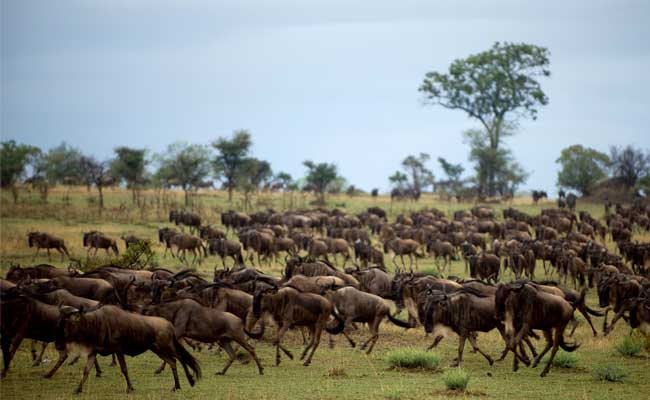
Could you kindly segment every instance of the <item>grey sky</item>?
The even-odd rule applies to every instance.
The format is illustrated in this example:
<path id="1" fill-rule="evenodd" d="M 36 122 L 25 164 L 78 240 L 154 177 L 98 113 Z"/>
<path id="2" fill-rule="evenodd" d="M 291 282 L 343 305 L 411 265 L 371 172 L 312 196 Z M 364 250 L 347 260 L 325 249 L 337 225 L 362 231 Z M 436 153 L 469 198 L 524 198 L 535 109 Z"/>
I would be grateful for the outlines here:
<path id="1" fill-rule="evenodd" d="M 528 42 L 550 48 L 552 77 L 541 82 L 551 101 L 535 121 L 523 121 L 518 135 L 507 140 L 516 157 L 531 174 L 525 188 L 554 188 L 557 170 L 555 162 L 561 149 L 576 142 L 606 151 L 610 145 L 630 144 L 650 148 L 650 22 L 649 1 L 430 1 L 369 1 L 315 0 L 303 1 L 105 0 L 2 0 L 2 140 L 12 139 L 49 148 L 64 140 L 103 159 L 118 145 L 146 147 L 153 152 L 162 151 L 167 144 L 180 140 L 206 144 L 239 128 L 249 129 L 253 135 L 255 156 L 270 160 L 275 171 L 285 170 L 295 177 L 304 175 L 303 160 L 335 162 L 349 182 L 366 189 L 388 187 L 387 178 L 408 154 L 427 152 L 470 167 L 461 132 L 478 125 L 458 111 L 422 106 L 417 89 L 426 71 L 446 69 L 453 60 L 488 48 L 496 41 Z M 441 174 L 436 162 L 429 163 L 440 178 Z"/>

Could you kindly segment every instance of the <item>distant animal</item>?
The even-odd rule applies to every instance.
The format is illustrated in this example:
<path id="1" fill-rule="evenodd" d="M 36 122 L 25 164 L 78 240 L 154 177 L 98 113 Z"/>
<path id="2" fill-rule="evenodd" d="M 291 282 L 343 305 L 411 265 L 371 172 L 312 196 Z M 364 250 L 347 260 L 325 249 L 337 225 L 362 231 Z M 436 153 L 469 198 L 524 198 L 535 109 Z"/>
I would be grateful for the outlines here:
<path id="1" fill-rule="evenodd" d="M 545 191 L 532 190 L 532 198 L 535 205 L 537 205 L 540 199 L 547 198 L 549 197 Z"/>
<path id="2" fill-rule="evenodd" d="M 36 252 L 33 257 L 33 261 L 38 254 L 41 248 L 46 248 L 48 256 L 48 260 L 51 259 L 50 253 L 50 249 L 56 249 L 61 255 L 61 259 L 63 262 L 64 256 L 70 257 L 69 253 L 66 247 L 63 239 L 53 235 L 43 232 L 36 231 L 28 233 L 28 241 L 29 247 L 35 247 L 37 248 Z"/>
<path id="3" fill-rule="evenodd" d="M 88 253 L 93 249 L 95 250 L 93 255 L 96 255 L 99 248 L 105 249 L 107 255 L 109 255 L 109 249 L 113 250 L 116 256 L 120 254 L 119 253 L 116 242 L 114 239 L 108 237 L 102 233 L 98 231 L 92 231 L 83 233 L 83 246 L 88 247 L 87 252 Z"/>

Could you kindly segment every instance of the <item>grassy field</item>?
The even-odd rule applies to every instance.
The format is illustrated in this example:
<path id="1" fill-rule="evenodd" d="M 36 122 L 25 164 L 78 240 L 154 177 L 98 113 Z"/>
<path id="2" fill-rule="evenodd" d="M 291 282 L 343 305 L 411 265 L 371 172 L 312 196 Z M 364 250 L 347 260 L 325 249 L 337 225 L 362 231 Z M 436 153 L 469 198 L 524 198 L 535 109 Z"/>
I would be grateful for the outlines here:
<path id="1" fill-rule="evenodd" d="M 182 377 L 182 391 L 176 395 L 170 392 L 173 383 L 170 370 L 157 377 L 152 373 L 159 365 L 159 359 L 150 353 L 127 360 L 132 381 L 137 391 L 129 396 L 134 399 L 169 398 L 283 399 L 288 398 L 330 399 L 408 399 L 462 397 L 553 399 L 646 399 L 650 390 L 650 359 L 646 348 L 637 357 L 623 357 L 614 348 L 630 330 L 621 322 L 608 338 L 592 337 L 589 327 L 581 321 L 574 338 L 582 345 L 575 353 L 578 360 L 576 367 L 568 369 L 553 368 L 547 377 L 539 378 L 540 369 L 521 368 L 516 374 L 511 371 L 512 357 L 489 367 L 481 355 L 471 353 L 469 344 L 465 350 L 463 367 L 470 375 L 468 391 L 460 394 L 446 391 L 442 376 L 456 354 L 457 338 L 453 333 L 439 345 L 435 352 L 441 359 L 439 371 L 392 370 L 386 361 L 391 350 L 404 347 L 423 349 L 431 342 L 421 329 L 405 331 L 386 322 L 381 326 L 379 342 L 370 356 L 350 347 L 342 337 L 331 350 L 324 339 L 310 367 L 303 367 L 300 362 L 284 359 L 279 367 L 274 366 L 274 351 L 268 342 L 257 343 L 257 349 L 265 368 L 265 376 L 259 376 L 253 364 L 234 364 L 225 376 L 214 376 L 226 360 L 225 355 L 206 350 L 195 354 L 201 362 L 204 378 L 192 389 Z M 106 210 L 100 213 L 94 205 L 95 192 L 87 193 L 85 188 L 56 188 L 51 191 L 48 204 L 42 204 L 36 194 L 22 194 L 20 203 L 13 206 L 9 193 L 0 193 L 0 272 L 4 275 L 10 263 L 32 264 L 33 249 L 27 248 L 26 233 L 31 230 L 43 230 L 63 237 L 75 257 L 86 257 L 80 235 L 84 230 L 99 229 L 114 237 L 130 232 L 154 240 L 156 228 L 169 225 L 165 218 L 170 207 L 181 206 L 182 192 L 157 193 L 152 191 L 143 192 L 141 207 L 132 205 L 130 193 L 120 189 L 106 190 Z M 0 383 L 1 398 L 70 398 L 81 376 L 82 364 L 63 367 L 51 381 L 40 377 L 50 367 L 57 354 L 50 348 L 46 353 L 50 362 L 38 367 L 31 366 L 28 344 L 24 344 L 17 354 L 8 377 Z M 400 213 L 425 207 L 435 207 L 448 213 L 473 205 L 441 202 L 426 194 L 419 203 L 391 204 L 389 198 L 354 197 L 342 196 L 329 197 L 328 207 L 338 207 L 350 213 L 357 213 L 372 205 L 386 208 L 392 218 Z M 118 368 L 109 367 L 109 357 L 99 359 L 105 371 L 101 378 L 90 377 L 83 398 L 118 398 L 124 395 L 126 387 Z M 308 207 L 312 197 L 298 194 L 263 194 L 255 197 L 253 204 L 256 209 L 271 207 L 279 210 Z M 194 197 L 194 208 L 209 222 L 218 222 L 218 213 L 229 208 L 224 192 L 203 192 Z M 628 374 L 624 383 L 597 382 L 592 376 L 592 368 L 605 364 L 618 365 Z M 496 332 L 479 335 L 479 345 L 496 358 L 504 347 Z M 533 206 L 529 199 L 515 199 L 513 206 L 529 213 L 538 213 L 542 206 Z M 155 245 L 160 266 L 177 269 L 183 266 L 176 260 L 162 258 L 163 246 Z M 210 258 L 197 268 L 210 279 L 216 259 Z M 579 208 L 600 216 L 604 213 L 602 205 L 579 204 Z M 289 346 L 296 354 L 300 347 L 299 334 L 289 333 Z M 452 263 L 451 274 L 465 276 L 462 261 Z M 435 269 L 432 259 L 420 259 L 420 268 Z M 65 267 L 69 261 L 60 262 L 60 256 L 52 254 L 53 265 Z M 587 303 L 597 306 L 596 293 L 590 290 Z M 280 273 L 281 265 L 261 268 L 273 273 Z M 240 208 L 244 201 L 237 195 L 232 208 Z M 352 335 L 367 338 L 366 329 Z M 650 237 L 636 234 L 635 239 L 649 241 Z M 35 262 L 48 262 L 42 252 Z M 596 318 L 597 329 L 602 328 L 602 318 Z M 494 205 L 495 210 L 511 205 Z"/>

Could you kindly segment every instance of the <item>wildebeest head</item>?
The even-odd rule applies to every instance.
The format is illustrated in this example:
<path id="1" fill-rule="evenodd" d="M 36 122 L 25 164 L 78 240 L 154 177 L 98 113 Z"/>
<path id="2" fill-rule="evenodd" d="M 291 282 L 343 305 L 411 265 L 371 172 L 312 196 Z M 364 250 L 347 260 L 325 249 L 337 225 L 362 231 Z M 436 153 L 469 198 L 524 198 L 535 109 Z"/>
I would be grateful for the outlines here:
<path id="1" fill-rule="evenodd" d="M 253 307 L 253 316 L 258 319 L 261 317 L 262 308 L 263 308 L 263 303 L 266 301 L 272 300 L 272 298 L 278 291 L 278 287 L 274 287 L 268 288 L 262 290 L 258 290 L 254 295 L 252 309 Z M 269 307 L 264 307 L 265 308 Z"/>
<path id="2" fill-rule="evenodd" d="M 431 333 L 440 316 L 445 312 L 449 302 L 449 296 L 443 291 L 429 289 L 427 292 L 427 299 L 423 324 L 426 332 Z"/>
<path id="3" fill-rule="evenodd" d="M 55 339 L 55 348 L 59 351 L 65 350 L 66 339 L 68 332 L 68 325 L 72 323 L 77 323 L 81 318 L 82 311 L 70 306 L 62 306 L 59 310 L 59 317 L 56 328 Z"/>

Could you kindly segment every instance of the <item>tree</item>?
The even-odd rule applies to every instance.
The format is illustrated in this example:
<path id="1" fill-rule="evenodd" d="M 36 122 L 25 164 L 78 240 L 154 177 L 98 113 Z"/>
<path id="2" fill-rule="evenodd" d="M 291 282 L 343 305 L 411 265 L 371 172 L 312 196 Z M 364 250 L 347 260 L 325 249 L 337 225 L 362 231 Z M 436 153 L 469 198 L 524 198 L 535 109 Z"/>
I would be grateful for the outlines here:
<path id="1" fill-rule="evenodd" d="M 421 153 L 417 156 L 409 155 L 402 161 L 402 165 L 406 171 L 410 174 L 412 182 L 411 183 L 412 188 L 419 192 L 425 187 L 434 184 L 434 177 L 432 171 L 425 166 L 426 162 L 430 159 L 430 155 L 426 153 Z"/>
<path id="2" fill-rule="evenodd" d="M 453 164 L 449 162 L 443 157 L 438 157 L 438 161 L 443 171 L 447 177 L 447 181 L 439 182 L 436 184 L 440 186 L 449 190 L 453 195 L 457 195 L 461 191 L 463 184 L 461 178 L 464 168 L 461 164 Z"/>
<path id="3" fill-rule="evenodd" d="M 145 168 L 147 164 L 145 157 L 146 149 L 136 149 L 125 147 L 119 147 L 115 149 L 116 157 L 111 166 L 112 172 L 114 177 L 125 180 L 128 188 L 132 190 L 132 200 L 135 204 L 137 197 L 137 192 L 140 186 L 145 183 Z"/>
<path id="4" fill-rule="evenodd" d="M 69 146 L 63 141 L 61 144 L 50 149 L 47 153 L 43 154 L 40 161 L 43 164 L 38 168 L 50 184 L 63 184 L 73 181 L 80 182 L 81 171 L 79 171 L 79 161 L 82 156 L 81 152 L 77 149 Z"/>
<path id="5" fill-rule="evenodd" d="M 642 191 L 645 197 L 650 197 L 650 175 L 646 175 L 638 179 L 635 187 L 637 191 Z"/>
<path id="6" fill-rule="evenodd" d="M 228 198 L 230 203 L 232 200 L 232 192 L 236 187 L 238 174 L 240 169 L 244 164 L 252 143 L 250 133 L 245 130 L 238 130 L 233 133 L 233 137 L 229 140 L 225 138 L 220 138 L 211 144 L 219 153 L 213 162 L 215 175 L 224 180 L 225 186 L 228 191 Z"/>
<path id="7" fill-rule="evenodd" d="M 468 116 L 479 121 L 485 130 L 479 131 L 485 136 L 485 140 L 494 155 L 498 154 L 503 138 L 514 131 L 506 129 L 520 118 L 536 119 L 538 107 L 548 104 L 548 99 L 536 78 L 550 76 L 549 65 L 549 52 L 546 48 L 528 44 L 501 43 L 496 42 L 491 49 L 465 58 L 456 60 L 450 65 L 448 73 L 428 72 L 418 90 L 424 94 L 425 103 L 441 106 L 445 108 L 464 111 Z M 488 195 L 496 194 L 496 171 L 488 164 L 485 178 Z"/>
<path id="8" fill-rule="evenodd" d="M 307 160 L 302 163 L 308 170 L 307 174 L 305 178 L 308 186 L 311 186 L 318 196 L 321 204 L 325 204 L 325 194 L 328 188 L 328 186 L 338 178 L 338 173 L 336 165 L 333 164 L 323 163 L 316 164 L 309 160 Z"/>
<path id="9" fill-rule="evenodd" d="M 280 172 L 275 175 L 274 182 L 275 182 L 273 186 L 278 189 L 283 190 L 292 190 L 290 189 L 292 186 L 293 180 L 292 176 L 288 173 L 284 172 Z"/>
<path id="10" fill-rule="evenodd" d="M 37 156 L 41 153 L 40 149 L 34 146 L 22 144 L 18 144 L 13 140 L 2 142 L 2 147 L 0 151 L 0 187 L 5 188 L 10 188 L 13 198 L 15 204 L 18 200 L 18 192 L 15 185 L 24 175 L 29 164 L 33 163 Z"/>
<path id="11" fill-rule="evenodd" d="M 210 161 L 211 153 L 209 148 L 205 146 L 196 144 L 190 145 L 183 142 L 178 142 L 169 145 L 165 153 L 157 155 L 153 158 L 157 161 L 159 167 L 156 173 L 156 178 L 167 186 L 171 182 L 178 184 L 183 189 L 185 196 L 185 206 L 189 205 L 189 193 L 191 189 L 203 183 L 203 181 L 210 173 Z"/>
<path id="12" fill-rule="evenodd" d="M 395 173 L 388 178 L 391 185 L 395 188 L 403 189 L 408 181 L 408 177 L 403 173 L 399 171 L 395 171 Z"/>
<path id="13" fill-rule="evenodd" d="M 650 173 L 650 153 L 645 153 L 641 150 L 637 150 L 629 145 L 623 148 L 612 146 L 610 149 L 610 156 L 612 175 L 616 178 L 628 188 L 633 188 L 639 178 Z"/>
<path id="14" fill-rule="evenodd" d="M 259 190 L 264 184 L 269 182 L 273 175 L 270 163 L 256 158 L 246 158 L 240 167 L 236 179 L 236 183 L 237 187 L 242 189 L 244 193 L 244 197 L 245 207 L 250 208 L 252 207 L 251 200 L 251 194 Z"/>
<path id="15" fill-rule="evenodd" d="M 111 161 L 98 162 L 94 157 L 82 156 L 79 161 L 80 167 L 84 172 L 84 177 L 86 185 L 95 185 L 98 191 L 99 197 L 98 205 L 100 209 L 104 207 L 103 190 L 104 187 L 114 182 L 114 178 L 110 174 Z"/>
<path id="16" fill-rule="evenodd" d="M 562 150 L 560 157 L 555 162 L 559 163 L 561 168 L 558 174 L 558 186 L 565 188 L 574 189 L 578 191 L 583 195 L 589 195 L 591 189 L 595 183 L 607 176 L 606 170 L 610 163 L 610 161 L 607 155 L 591 148 L 584 147 L 581 145 L 573 145 Z"/>

